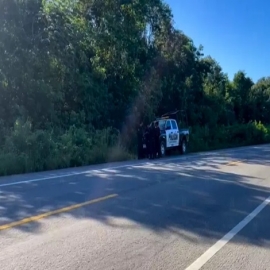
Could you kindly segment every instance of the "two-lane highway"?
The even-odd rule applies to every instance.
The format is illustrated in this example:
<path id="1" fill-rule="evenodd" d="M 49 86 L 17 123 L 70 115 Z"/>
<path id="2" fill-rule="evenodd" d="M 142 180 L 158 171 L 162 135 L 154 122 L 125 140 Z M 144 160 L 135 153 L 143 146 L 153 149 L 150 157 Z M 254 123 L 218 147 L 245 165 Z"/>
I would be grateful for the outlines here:
<path id="1" fill-rule="evenodd" d="M 137 269 L 269 269 L 270 235 L 268 228 L 270 217 L 270 145 L 264 145 L 176 157 L 153 161 L 139 161 L 100 165 L 81 168 L 6 177 L 0 178 L 0 243 L 1 247 L 0 266 L 4 269 Z"/>

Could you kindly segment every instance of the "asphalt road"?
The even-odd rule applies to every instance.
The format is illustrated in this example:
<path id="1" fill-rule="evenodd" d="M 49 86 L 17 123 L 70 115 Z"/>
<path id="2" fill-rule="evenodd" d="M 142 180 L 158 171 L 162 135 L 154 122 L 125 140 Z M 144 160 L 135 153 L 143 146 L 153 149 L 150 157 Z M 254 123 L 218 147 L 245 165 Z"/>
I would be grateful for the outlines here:
<path id="1" fill-rule="evenodd" d="M 175 157 L 153 161 L 137 161 L 102 165 L 89 167 L 0 178 L 0 269 L 45 269 L 83 269 L 90 270 L 146 269 L 194 269 L 270 269 L 269 251 L 270 245 L 270 145 L 258 146 Z"/>

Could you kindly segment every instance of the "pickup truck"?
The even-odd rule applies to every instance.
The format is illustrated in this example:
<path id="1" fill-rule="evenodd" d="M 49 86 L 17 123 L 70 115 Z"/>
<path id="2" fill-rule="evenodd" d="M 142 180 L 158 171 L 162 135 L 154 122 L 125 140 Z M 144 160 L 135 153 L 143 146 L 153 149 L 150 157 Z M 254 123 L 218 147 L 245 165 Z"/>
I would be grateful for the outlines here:
<path id="1" fill-rule="evenodd" d="M 162 117 L 158 119 L 155 120 L 158 121 L 161 133 L 160 138 L 161 155 L 164 156 L 173 149 L 177 149 L 178 148 L 180 150 L 181 154 L 185 154 L 187 151 L 187 145 L 189 141 L 189 129 L 179 129 L 177 122 L 175 119 L 168 117 Z"/>

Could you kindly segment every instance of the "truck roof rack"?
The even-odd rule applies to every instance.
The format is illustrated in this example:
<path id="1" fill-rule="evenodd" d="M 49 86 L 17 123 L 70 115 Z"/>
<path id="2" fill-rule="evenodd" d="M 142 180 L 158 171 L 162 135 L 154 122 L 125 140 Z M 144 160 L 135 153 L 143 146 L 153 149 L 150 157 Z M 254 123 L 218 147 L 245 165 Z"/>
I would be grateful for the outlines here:
<path id="1" fill-rule="evenodd" d="M 156 121 L 158 120 L 173 119 L 177 121 L 180 120 L 178 119 L 179 113 L 179 112 L 182 113 L 184 112 L 184 110 L 180 110 L 176 109 L 176 110 L 169 112 L 166 113 L 161 116 L 162 117 L 158 117 L 157 116 Z"/>
<path id="2" fill-rule="evenodd" d="M 166 117 L 162 117 L 156 118 L 156 121 L 160 120 L 169 119 L 171 117 L 168 116 L 164 116 Z"/>
<path id="3" fill-rule="evenodd" d="M 173 111 L 166 113 L 161 116 L 162 118 L 165 117 L 170 117 L 168 118 L 176 116 L 178 114 L 179 110 L 174 110 L 176 111 Z"/>
<path id="4" fill-rule="evenodd" d="M 169 112 L 166 113 L 161 116 L 162 119 L 166 119 L 170 118 L 176 120 L 177 122 L 178 118 L 178 113 L 181 111 L 179 110 L 176 109 L 176 110 Z"/>

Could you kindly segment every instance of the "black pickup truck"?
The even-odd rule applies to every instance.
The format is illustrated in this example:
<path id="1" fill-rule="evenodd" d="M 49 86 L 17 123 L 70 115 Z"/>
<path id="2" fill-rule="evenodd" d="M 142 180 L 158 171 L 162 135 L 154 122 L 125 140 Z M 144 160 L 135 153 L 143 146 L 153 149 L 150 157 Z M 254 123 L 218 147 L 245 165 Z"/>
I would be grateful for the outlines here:
<path id="1" fill-rule="evenodd" d="M 180 129 L 178 126 L 175 116 L 177 112 L 172 112 L 174 113 L 169 113 L 164 115 L 160 118 L 157 118 L 156 121 L 158 121 L 161 132 L 160 138 L 161 156 L 165 156 L 170 150 L 178 148 L 180 150 L 181 154 L 185 154 L 187 151 L 187 147 L 189 140 L 189 130 L 188 128 Z"/>

